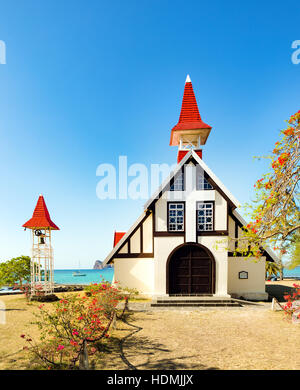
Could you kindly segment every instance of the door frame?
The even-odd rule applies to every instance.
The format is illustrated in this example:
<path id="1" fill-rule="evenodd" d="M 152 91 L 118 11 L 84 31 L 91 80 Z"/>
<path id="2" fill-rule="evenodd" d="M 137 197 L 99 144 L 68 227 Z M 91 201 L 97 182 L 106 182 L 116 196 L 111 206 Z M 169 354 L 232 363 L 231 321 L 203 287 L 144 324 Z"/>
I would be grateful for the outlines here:
<path id="1" fill-rule="evenodd" d="M 215 259 L 213 255 L 209 249 L 203 245 L 193 242 L 186 242 L 182 244 L 173 249 L 169 255 L 166 264 L 166 294 L 170 294 L 170 262 L 173 256 L 177 250 L 184 246 L 196 246 L 199 248 L 203 249 L 207 254 L 210 259 L 212 264 L 211 281 L 211 293 L 208 294 L 215 294 L 215 290 L 216 270 L 216 264 Z"/>

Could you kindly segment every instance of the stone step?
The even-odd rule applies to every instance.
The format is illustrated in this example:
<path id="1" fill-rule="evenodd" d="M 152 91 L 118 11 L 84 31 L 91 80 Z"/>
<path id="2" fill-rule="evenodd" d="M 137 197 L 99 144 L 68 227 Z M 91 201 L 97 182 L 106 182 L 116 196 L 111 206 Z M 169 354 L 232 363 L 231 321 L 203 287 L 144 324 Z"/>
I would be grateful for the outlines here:
<path id="1" fill-rule="evenodd" d="M 168 301 L 170 302 L 168 302 L 163 303 L 159 302 L 155 303 L 151 303 L 151 307 L 201 307 L 242 307 L 241 303 L 235 302 L 216 302 L 212 301 L 198 302 L 192 301 L 194 302 L 188 302 L 180 301 L 180 303 L 176 303 Z"/>
<path id="2" fill-rule="evenodd" d="M 153 301 L 153 303 L 165 304 L 170 303 L 174 303 L 179 304 L 184 303 L 186 304 L 191 303 L 195 304 L 204 303 L 234 303 L 230 300 L 227 300 L 223 299 L 219 300 L 217 299 L 203 300 L 199 299 L 191 300 L 187 299 L 183 300 L 177 300 L 173 299 L 171 300 L 167 299 L 165 300 L 161 300 Z"/>
<path id="3" fill-rule="evenodd" d="M 169 294 L 169 297 L 213 297 L 213 294 Z"/>

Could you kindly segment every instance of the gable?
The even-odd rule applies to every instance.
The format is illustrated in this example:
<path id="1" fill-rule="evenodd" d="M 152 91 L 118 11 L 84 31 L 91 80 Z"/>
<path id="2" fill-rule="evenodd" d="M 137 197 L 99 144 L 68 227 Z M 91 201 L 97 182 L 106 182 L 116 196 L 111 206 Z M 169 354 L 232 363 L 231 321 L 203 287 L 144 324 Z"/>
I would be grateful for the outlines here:
<path id="1" fill-rule="evenodd" d="M 174 181 L 174 178 L 177 178 L 180 173 L 185 165 L 191 162 L 198 164 L 203 171 L 205 179 L 211 184 L 213 188 L 219 192 L 229 203 L 232 209 L 240 206 L 239 202 L 236 199 L 224 185 L 196 153 L 192 150 L 190 150 L 171 173 L 159 187 L 144 206 L 144 210 L 145 209 L 151 208 L 153 204 L 160 198 L 165 191 L 169 190 Z"/>
<path id="2" fill-rule="evenodd" d="M 148 211 L 140 216 L 136 222 L 130 229 L 128 232 L 126 232 L 109 254 L 104 261 L 104 264 L 108 264 L 115 258 L 124 258 L 153 257 L 153 219 L 152 212 Z"/>

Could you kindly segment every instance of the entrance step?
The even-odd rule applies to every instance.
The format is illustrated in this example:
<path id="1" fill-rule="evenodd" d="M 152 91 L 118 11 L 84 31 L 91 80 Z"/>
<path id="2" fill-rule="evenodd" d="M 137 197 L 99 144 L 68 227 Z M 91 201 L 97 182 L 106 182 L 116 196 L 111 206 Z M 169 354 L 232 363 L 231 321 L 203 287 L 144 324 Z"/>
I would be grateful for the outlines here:
<path id="1" fill-rule="evenodd" d="M 210 302 L 199 302 L 187 303 L 183 302 L 177 303 L 162 303 L 159 302 L 155 303 L 151 303 L 151 307 L 242 307 L 242 305 L 236 302 L 230 302 L 226 303 L 224 302 L 220 303 Z"/>
<path id="2" fill-rule="evenodd" d="M 199 306 L 208 307 L 226 307 L 224 306 L 231 307 L 240 307 L 243 305 L 239 302 L 230 298 L 226 297 L 200 296 L 175 296 L 170 296 L 168 297 L 158 297 L 151 302 L 151 307 L 195 307 Z"/>

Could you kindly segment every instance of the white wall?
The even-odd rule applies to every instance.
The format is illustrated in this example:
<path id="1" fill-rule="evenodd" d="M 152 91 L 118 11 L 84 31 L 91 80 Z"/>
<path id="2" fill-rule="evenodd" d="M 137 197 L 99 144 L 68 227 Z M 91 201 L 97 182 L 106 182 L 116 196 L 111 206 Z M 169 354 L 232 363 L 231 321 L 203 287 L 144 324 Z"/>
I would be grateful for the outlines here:
<path id="1" fill-rule="evenodd" d="M 130 239 L 130 252 L 133 253 L 140 253 L 141 251 L 140 237 L 141 233 L 140 228 L 137 229 L 137 230 Z"/>
<path id="2" fill-rule="evenodd" d="M 114 258 L 114 265 L 115 281 L 119 281 L 121 287 L 135 288 L 140 292 L 153 295 L 154 291 L 154 262 L 153 258 Z"/>
<path id="3" fill-rule="evenodd" d="M 128 243 L 127 243 L 123 246 L 124 247 L 120 249 L 119 252 L 119 253 L 124 254 L 128 253 Z"/>
<path id="4" fill-rule="evenodd" d="M 233 294 L 238 296 L 242 296 L 249 299 L 253 298 L 254 299 L 259 298 L 263 299 L 267 297 L 267 295 L 265 292 L 265 257 L 262 257 L 258 260 L 254 257 L 245 258 L 241 257 L 228 257 L 228 290 L 229 294 Z M 248 279 L 239 279 L 239 271 L 248 271 Z"/>
<path id="5" fill-rule="evenodd" d="M 228 259 L 227 253 L 228 241 L 228 237 L 218 236 L 198 236 L 198 243 L 208 248 L 212 253 L 214 257 L 216 265 L 215 274 L 215 296 L 227 296 L 228 293 L 227 288 L 227 283 L 228 279 L 227 277 L 228 267 L 228 263 L 227 259 Z"/>
<path id="6" fill-rule="evenodd" d="M 235 221 L 229 216 L 228 220 L 229 224 L 228 228 L 229 242 L 228 247 L 229 245 L 229 251 L 233 252 L 235 249 L 235 240 L 229 238 L 234 238 L 235 236 Z"/>
<path id="7" fill-rule="evenodd" d="M 152 253 L 153 249 L 152 230 L 152 218 L 153 220 L 152 212 L 147 218 L 143 224 L 143 252 L 146 253 Z"/>
<path id="8" fill-rule="evenodd" d="M 227 212 L 228 214 L 227 206 L 227 202 L 216 190 L 215 192 L 215 230 L 227 230 Z"/>

